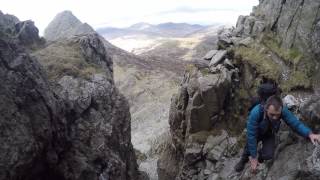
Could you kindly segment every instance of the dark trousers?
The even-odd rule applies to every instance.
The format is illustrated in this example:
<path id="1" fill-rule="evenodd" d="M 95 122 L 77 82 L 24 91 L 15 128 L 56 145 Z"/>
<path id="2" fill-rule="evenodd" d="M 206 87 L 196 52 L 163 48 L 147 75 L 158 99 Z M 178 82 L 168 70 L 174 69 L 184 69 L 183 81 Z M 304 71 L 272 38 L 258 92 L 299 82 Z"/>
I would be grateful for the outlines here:
<path id="1" fill-rule="evenodd" d="M 262 147 L 259 151 L 258 149 L 258 159 L 260 163 L 264 161 L 264 160 L 268 160 L 273 159 L 276 146 L 275 143 L 275 135 L 271 133 L 266 133 L 268 134 L 258 136 L 257 141 L 257 145 L 261 140 L 262 142 Z M 242 156 L 243 160 L 248 161 L 250 156 L 248 148 L 248 144 L 246 144 Z"/>

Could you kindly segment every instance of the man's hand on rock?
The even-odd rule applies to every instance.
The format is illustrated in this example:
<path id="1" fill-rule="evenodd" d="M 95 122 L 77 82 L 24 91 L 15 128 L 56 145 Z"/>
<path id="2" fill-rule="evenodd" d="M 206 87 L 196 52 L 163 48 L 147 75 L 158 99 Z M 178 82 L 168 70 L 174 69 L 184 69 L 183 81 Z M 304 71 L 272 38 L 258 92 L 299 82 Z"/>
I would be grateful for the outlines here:
<path id="1" fill-rule="evenodd" d="M 256 173 L 257 168 L 258 164 L 258 162 L 257 158 L 255 158 L 249 157 L 250 161 L 250 165 L 252 173 Z"/>
<path id="2" fill-rule="evenodd" d="M 320 134 L 316 134 L 310 133 L 309 136 L 310 139 L 313 144 L 316 145 L 316 142 L 320 143 Z"/>

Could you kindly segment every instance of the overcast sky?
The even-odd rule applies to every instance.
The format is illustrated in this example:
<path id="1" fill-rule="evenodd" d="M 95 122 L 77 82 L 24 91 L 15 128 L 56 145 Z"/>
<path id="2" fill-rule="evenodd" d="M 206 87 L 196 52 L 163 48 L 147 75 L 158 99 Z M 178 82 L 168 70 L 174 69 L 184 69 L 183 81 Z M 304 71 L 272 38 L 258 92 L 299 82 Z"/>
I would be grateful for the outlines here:
<path id="1" fill-rule="evenodd" d="M 29 19 L 33 20 L 41 33 L 58 12 L 69 10 L 83 22 L 86 22 L 95 28 L 107 26 L 121 27 L 125 27 L 138 22 L 146 22 L 156 24 L 166 22 L 181 22 L 203 24 L 224 23 L 235 24 L 237 17 L 242 14 L 246 15 L 250 13 L 253 6 L 258 4 L 258 0 L 0 0 L 0 10 L 4 13 L 12 14 L 16 16 L 21 20 L 25 20 Z"/>

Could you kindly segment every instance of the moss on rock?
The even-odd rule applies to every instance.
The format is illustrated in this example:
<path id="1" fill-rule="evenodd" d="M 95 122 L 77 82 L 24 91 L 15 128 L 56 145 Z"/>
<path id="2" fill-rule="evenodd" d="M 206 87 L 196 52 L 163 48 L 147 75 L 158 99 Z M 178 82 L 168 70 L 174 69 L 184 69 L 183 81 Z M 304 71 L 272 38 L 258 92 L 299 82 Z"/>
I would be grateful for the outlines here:
<path id="1" fill-rule="evenodd" d="M 242 60 L 246 62 L 256 69 L 257 73 L 261 76 L 263 76 L 270 79 L 277 80 L 280 78 L 280 73 L 281 75 L 280 69 L 276 63 L 269 57 L 264 48 L 256 44 L 253 44 L 250 48 L 241 46 L 240 47 L 236 47 L 235 51 L 235 55 L 239 57 L 240 56 Z"/>
<path id="2" fill-rule="evenodd" d="M 297 48 L 293 47 L 289 49 L 285 49 L 281 47 L 281 44 L 279 39 L 274 35 L 269 33 L 269 34 L 264 35 L 262 39 L 262 44 L 269 48 L 269 49 L 275 53 L 280 57 L 289 65 L 296 65 L 302 60 L 303 56 L 303 55 Z"/>
<path id="3" fill-rule="evenodd" d="M 289 91 L 302 88 L 303 89 L 308 89 L 312 88 L 312 82 L 310 77 L 308 77 L 306 73 L 302 71 L 295 71 L 293 72 L 292 72 L 288 80 L 283 82 L 284 83 L 280 84 L 281 87 L 284 92 L 289 92 Z"/>

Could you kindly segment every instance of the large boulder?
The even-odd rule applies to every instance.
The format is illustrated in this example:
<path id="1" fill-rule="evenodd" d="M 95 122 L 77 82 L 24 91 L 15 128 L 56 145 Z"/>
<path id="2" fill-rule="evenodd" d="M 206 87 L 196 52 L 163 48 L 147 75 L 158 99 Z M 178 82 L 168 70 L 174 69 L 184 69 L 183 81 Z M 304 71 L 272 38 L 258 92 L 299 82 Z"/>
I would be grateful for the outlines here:
<path id="1" fill-rule="evenodd" d="M 246 18 L 246 16 L 240 15 L 237 20 L 236 27 L 234 30 L 234 35 L 239 36 L 241 36 L 243 33 L 244 26 L 244 22 Z"/>
<path id="2" fill-rule="evenodd" d="M 229 90 L 231 86 L 231 74 L 233 73 L 222 66 L 221 71 L 214 73 L 210 73 L 209 68 L 201 69 L 194 67 L 186 72 L 178 94 L 173 96 L 171 104 L 169 119 L 171 137 L 172 139 L 171 148 L 167 149 L 162 155 L 159 161 L 158 165 L 159 179 L 166 179 L 166 177 L 176 177 L 177 179 L 192 178 L 192 176 L 199 173 L 194 166 L 206 156 L 203 152 L 203 148 L 210 130 L 211 130 L 222 120 L 221 116 L 224 112 L 226 101 L 229 96 Z M 220 151 L 221 150 L 218 148 L 209 153 L 209 158 L 218 158 L 224 150 Z M 174 172 L 170 167 L 179 167 L 178 172 Z M 171 166 L 165 167 L 166 163 Z"/>
<path id="3" fill-rule="evenodd" d="M 178 139 L 181 139 L 181 132 L 185 132 L 186 134 L 190 134 L 195 133 L 201 131 L 209 130 L 213 127 L 214 123 L 219 120 L 220 113 L 223 109 L 225 101 L 228 95 L 228 90 L 230 87 L 231 81 L 231 77 L 230 73 L 226 68 L 223 72 L 215 74 L 207 73 L 209 74 L 203 74 L 199 71 L 194 71 L 190 73 L 186 73 L 185 77 L 178 95 L 173 98 L 172 100 L 170 112 L 169 121 L 171 132 L 173 136 L 177 135 Z"/>

